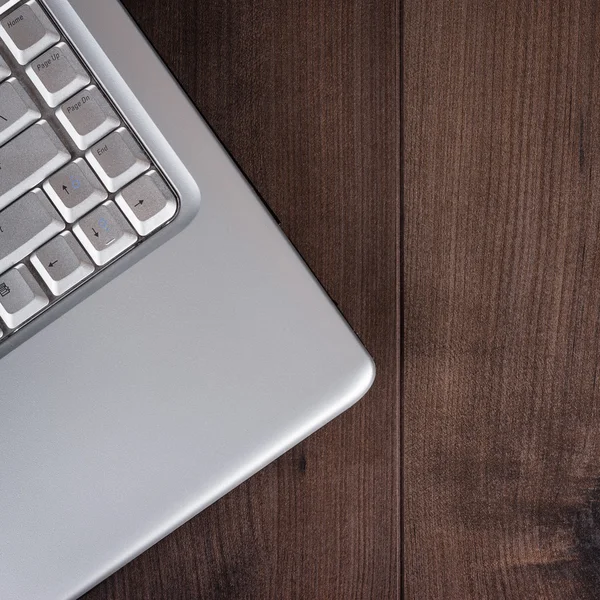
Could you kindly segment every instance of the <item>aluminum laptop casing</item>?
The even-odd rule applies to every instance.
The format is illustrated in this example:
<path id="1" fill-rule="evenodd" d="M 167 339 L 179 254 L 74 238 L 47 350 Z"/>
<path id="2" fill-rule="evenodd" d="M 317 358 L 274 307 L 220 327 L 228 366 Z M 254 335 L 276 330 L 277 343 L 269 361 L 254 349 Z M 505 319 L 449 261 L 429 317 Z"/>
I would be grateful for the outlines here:
<path id="1" fill-rule="evenodd" d="M 360 399 L 370 387 L 375 373 L 372 360 L 223 148 L 117 0 L 42 0 L 181 196 L 181 209 L 177 220 L 0 346 L 0 598 L 7 600 L 46 600 L 76 598 Z"/>

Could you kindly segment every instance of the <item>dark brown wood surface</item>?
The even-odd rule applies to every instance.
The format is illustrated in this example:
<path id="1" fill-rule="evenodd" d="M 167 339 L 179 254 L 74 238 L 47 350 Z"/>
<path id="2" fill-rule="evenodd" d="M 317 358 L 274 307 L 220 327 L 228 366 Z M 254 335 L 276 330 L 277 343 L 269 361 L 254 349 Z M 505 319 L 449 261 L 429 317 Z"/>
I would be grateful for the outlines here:
<path id="1" fill-rule="evenodd" d="M 87 595 L 87 600 L 365 599 L 399 599 L 399 421 L 398 316 L 399 130 L 399 9 L 397 0 L 303 0 L 125 0 L 125 4 L 255 186 L 281 220 L 285 230 L 372 353 L 379 369 L 376 384 L 365 400 L 174 533 Z"/>
<path id="2" fill-rule="evenodd" d="M 589 600 L 600 598 L 600 3 L 596 0 L 406 0 L 404 28 L 405 157 L 404 432 L 405 589 L 407 599 Z"/>

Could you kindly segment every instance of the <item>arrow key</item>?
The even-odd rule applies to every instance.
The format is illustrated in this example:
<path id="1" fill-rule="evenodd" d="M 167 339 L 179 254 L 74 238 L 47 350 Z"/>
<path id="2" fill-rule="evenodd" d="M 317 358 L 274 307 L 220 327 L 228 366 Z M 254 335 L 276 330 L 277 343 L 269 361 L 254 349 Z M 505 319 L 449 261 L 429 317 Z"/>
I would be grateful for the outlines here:
<path id="1" fill-rule="evenodd" d="M 121 209 L 140 235 L 144 236 L 148 235 L 171 219 L 175 215 L 177 208 L 177 203 L 174 196 L 163 179 L 156 171 L 152 170 L 143 175 L 125 188 L 116 196 L 115 200 Z"/>
<path id="2" fill-rule="evenodd" d="M 63 217 L 67 222 L 72 223 L 107 199 L 108 195 L 105 189 L 84 159 L 78 158 L 49 178 L 43 185 L 44 189 Z"/>
<path id="3" fill-rule="evenodd" d="M 69 232 L 65 232 L 53 239 L 34 253 L 31 257 L 31 262 L 52 293 L 56 296 L 60 296 L 74 287 L 93 273 L 94 267 L 91 261 L 73 235 Z"/>
<path id="4" fill-rule="evenodd" d="M 73 231 L 85 249 L 97 265 L 103 266 L 132 246 L 137 242 L 137 235 L 113 201 L 107 201 L 82 219 L 74 226 Z"/>

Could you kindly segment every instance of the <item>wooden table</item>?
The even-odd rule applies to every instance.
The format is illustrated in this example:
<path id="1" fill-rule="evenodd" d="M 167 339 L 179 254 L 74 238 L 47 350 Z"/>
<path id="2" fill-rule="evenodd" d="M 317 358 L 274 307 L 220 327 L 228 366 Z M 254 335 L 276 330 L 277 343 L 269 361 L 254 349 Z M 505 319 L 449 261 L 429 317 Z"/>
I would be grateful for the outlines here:
<path id="1" fill-rule="evenodd" d="M 397 0 L 173 0 L 124 0 L 130 11 L 246 174 L 282 221 L 282 226 L 376 359 L 379 373 L 374 388 L 362 402 L 177 531 L 87 595 L 86 600 L 226 600 L 399 599 L 399 507 L 400 459 L 398 313 L 400 173 L 399 72 L 399 9 Z"/>
<path id="2" fill-rule="evenodd" d="M 600 26 L 600 4 L 594 0 L 406 0 L 404 18 L 405 170 L 404 225 L 404 452 L 404 580 L 407 599 L 435 599 L 588 600 L 600 598 Z"/>

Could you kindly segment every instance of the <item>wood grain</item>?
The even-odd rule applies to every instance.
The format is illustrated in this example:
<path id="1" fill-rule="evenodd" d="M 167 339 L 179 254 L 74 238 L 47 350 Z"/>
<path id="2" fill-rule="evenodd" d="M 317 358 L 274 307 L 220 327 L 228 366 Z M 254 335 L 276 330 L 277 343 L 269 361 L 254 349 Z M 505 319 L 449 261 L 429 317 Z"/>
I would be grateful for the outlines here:
<path id="1" fill-rule="evenodd" d="M 280 219 L 285 230 L 375 357 L 379 374 L 374 388 L 364 401 L 174 533 L 86 596 L 87 600 L 272 599 L 399 599 L 399 503 L 398 302 L 399 124 L 399 9 L 396 0 L 332 2 L 328 0 L 225 0 L 203 1 L 125 0 L 126 5 L 222 140 Z"/>
<path id="2" fill-rule="evenodd" d="M 551 1 L 507 0 L 405 0 L 404 57 L 405 81 L 405 332 L 404 429 L 405 592 L 408 599 L 591 599 L 600 597 L 600 207 L 600 4 L 594 0 Z"/>

